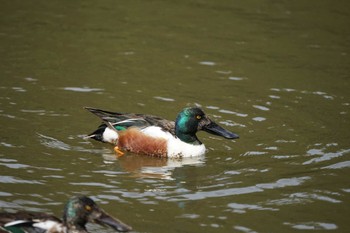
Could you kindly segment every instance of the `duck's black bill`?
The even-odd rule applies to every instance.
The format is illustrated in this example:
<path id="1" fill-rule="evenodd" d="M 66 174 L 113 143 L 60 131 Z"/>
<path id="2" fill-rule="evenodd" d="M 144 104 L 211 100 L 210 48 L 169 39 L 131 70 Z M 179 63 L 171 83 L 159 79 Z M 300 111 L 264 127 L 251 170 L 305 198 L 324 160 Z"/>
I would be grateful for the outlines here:
<path id="1" fill-rule="evenodd" d="M 223 128 L 214 122 L 212 120 L 211 122 L 203 127 L 203 130 L 209 133 L 216 135 L 221 136 L 228 139 L 238 139 L 239 137 L 240 136 Z"/>
<path id="2" fill-rule="evenodd" d="M 127 232 L 132 230 L 132 227 L 129 226 L 124 223 L 118 219 L 115 218 L 105 213 L 103 213 L 97 218 L 99 219 L 95 219 L 95 221 L 101 224 L 103 224 L 107 225 L 116 230 L 120 232 Z"/>

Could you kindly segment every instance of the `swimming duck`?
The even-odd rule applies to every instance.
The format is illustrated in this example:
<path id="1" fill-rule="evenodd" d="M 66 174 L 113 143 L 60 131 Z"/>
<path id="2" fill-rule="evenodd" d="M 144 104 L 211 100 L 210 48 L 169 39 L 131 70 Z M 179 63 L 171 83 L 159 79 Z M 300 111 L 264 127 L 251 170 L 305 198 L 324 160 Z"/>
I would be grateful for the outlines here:
<path id="1" fill-rule="evenodd" d="M 120 232 L 126 232 L 131 230 L 132 228 L 119 220 L 109 215 L 100 208 L 91 198 L 84 196 L 77 196 L 69 199 L 64 209 L 63 221 L 52 215 L 44 213 L 38 213 L 22 211 L 15 213 L 0 213 L 0 232 L 25 233 L 88 233 L 85 225 L 89 222 L 93 222 L 102 225 L 107 225 Z"/>
<path id="2" fill-rule="evenodd" d="M 122 150 L 130 151 L 134 153 L 143 154 L 160 157 L 184 157 L 199 156 L 204 154 L 206 149 L 203 143 L 196 136 L 197 131 L 203 130 L 209 133 L 229 139 L 239 139 L 238 135 L 223 128 L 207 117 L 203 110 L 197 107 L 192 107 L 184 108 L 177 116 L 175 122 L 164 119 L 160 117 L 146 114 L 123 113 L 106 111 L 94 108 L 86 107 L 86 109 L 97 116 L 102 119 L 103 123 L 94 132 L 87 136 L 99 141 L 111 143 L 116 145 L 115 149 L 119 154 L 123 154 Z"/>

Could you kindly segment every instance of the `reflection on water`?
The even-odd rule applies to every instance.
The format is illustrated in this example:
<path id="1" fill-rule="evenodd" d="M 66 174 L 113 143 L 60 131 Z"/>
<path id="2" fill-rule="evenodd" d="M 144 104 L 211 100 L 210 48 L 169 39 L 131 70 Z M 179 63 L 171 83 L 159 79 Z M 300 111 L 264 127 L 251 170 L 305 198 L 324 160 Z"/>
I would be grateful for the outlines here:
<path id="1" fill-rule="evenodd" d="M 119 159 L 119 165 L 126 171 L 130 172 L 133 176 L 137 177 L 146 178 L 174 179 L 173 174 L 174 169 L 189 165 L 194 166 L 199 166 L 204 164 L 204 158 L 202 157 L 185 158 L 179 159 L 164 159 L 148 157 L 136 155 L 134 156 L 128 156 L 124 158 Z"/>

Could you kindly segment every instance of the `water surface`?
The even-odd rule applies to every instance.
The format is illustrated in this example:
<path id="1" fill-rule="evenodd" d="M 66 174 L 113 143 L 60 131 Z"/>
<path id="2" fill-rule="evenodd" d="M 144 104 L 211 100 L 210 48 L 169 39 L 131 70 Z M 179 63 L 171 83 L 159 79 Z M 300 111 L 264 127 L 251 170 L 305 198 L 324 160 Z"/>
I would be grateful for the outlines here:
<path id="1" fill-rule="evenodd" d="M 349 90 L 349 23 L 348 3 L 329 1 L 214 1 L 133 1 L 129 2 L 111 1 L 37 1 L 28 2 L 18 1 L 4 1 L 0 10 L 0 133 L 0 211 L 28 210 L 49 212 L 61 216 L 64 203 L 71 195 L 84 194 L 91 196 L 106 210 L 132 226 L 136 232 L 293 232 L 314 231 L 349 232 L 350 197 Z M 235 141 L 227 140 L 202 132 L 197 135 L 209 150 L 204 157 L 179 160 L 150 158 L 129 153 L 119 159 L 114 156 L 112 146 L 84 139 L 99 123 L 98 119 L 82 108 L 88 106 L 117 111 L 147 113 L 173 119 L 183 107 L 200 105 L 210 117 L 228 129 L 239 134 L 241 138 Z M 113 232 L 108 228 L 90 225 L 91 232 Z"/>

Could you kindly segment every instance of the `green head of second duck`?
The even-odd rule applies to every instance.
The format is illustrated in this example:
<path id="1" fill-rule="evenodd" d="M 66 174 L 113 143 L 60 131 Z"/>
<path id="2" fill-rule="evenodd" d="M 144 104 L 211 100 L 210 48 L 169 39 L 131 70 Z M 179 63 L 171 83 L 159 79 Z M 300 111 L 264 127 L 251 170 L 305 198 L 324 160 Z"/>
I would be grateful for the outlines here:
<path id="1" fill-rule="evenodd" d="M 223 128 L 210 119 L 205 114 L 200 108 L 196 107 L 190 107 L 182 110 L 178 115 L 175 122 L 175 133 L 178 138 L 183 141 L 191 144 L 198 145 L 202 144 L 197 137 L 196 134 L 198 131 L 203 130 L 209 133 L 216 135 L 221 136 L 228 139 L 238 139 L 239 137 L 238 135 L 227 130 Z"/>
<path id="2" fill-rule="evenodd" d="M 113 217 L 109 215 L 100 208 L 91 198 L 84 196 L 78 196 L 70 199 L 67 203 L 65 207 L 63 219 L 64 225 L 68 227 L 68 232 L 86 232 L 85 225 L 89 222 L 94 222 L 103 225 L 107 225 L 113 228 L 118 231 L 123 232 L 130 231 L 131 227 L 125 224 L 118 219 Z"/>

